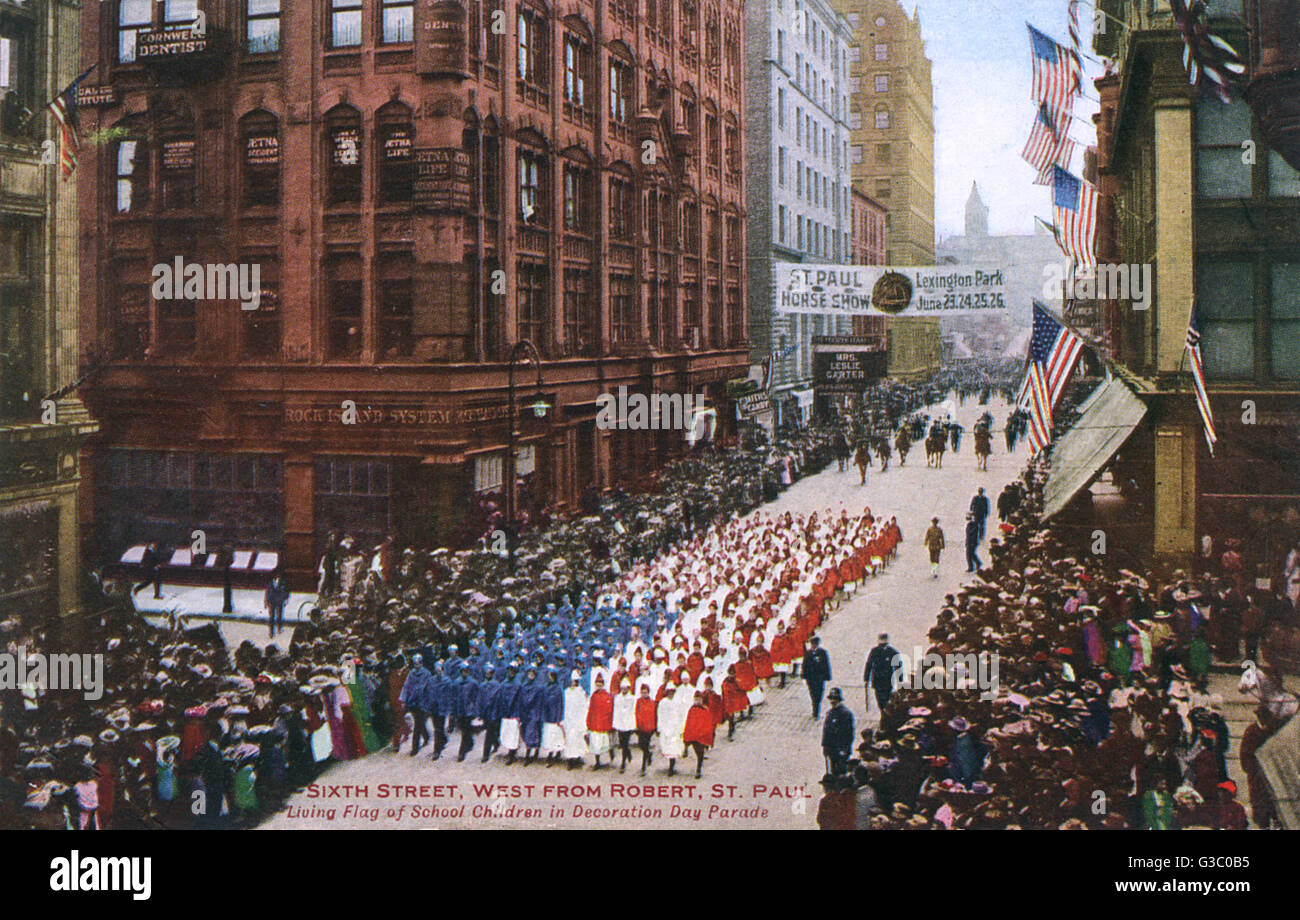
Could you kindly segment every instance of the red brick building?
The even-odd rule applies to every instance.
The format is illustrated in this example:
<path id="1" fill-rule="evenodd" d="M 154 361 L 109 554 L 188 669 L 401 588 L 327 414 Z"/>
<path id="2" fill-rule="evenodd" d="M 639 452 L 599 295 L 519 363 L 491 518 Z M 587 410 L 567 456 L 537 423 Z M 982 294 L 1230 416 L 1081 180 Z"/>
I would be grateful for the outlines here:
<path id="1" fill-rule="evenodd" d="M 507 436 L 507 360 L 514 342 L 528 338 L 542 354 L 541 387 L 532 365 L 517 369 L 521 403 L 540 395 L 550 407 L 544 418 L 517 415 L 522 496 L 571 507 L 588 484 L 635 486 L 685 446 L 682 431 L 599 431 L 595 422 L 597 396 L 617 391 L 706 394 L 726 429 L 725 381 L 747 373 L 742 96 L 743 15 L 741 2 L 478 0 L 113 0 L 83 7 L 83 59 L 98 66 L 88 81 L 82 130 L 99 134 L 80 159 L 82 338 L 98 370 L 84 392 L 103 430 L 88 452 L 86 513 L 94 515 L 93 548 L 106 557 L 144 539 L 186 544 L 194 528 L 221 542 L 285 547 L 291 573 L 305 581 L 327 531 L 341 529 L 372 541 L 389 532 L 424 544 L 457 537 L 483 498 L 500 489 Z M 159 299 L 154 266 L 183 265 L 258 267 L 260 304 L 252 311 L 212 284 L 196 286 L 189 299 Z"/>
<path id="2" fill-rule="evenodd" d="M 856 185 L 853 185 L 851 199 L 851 263 L 861 265 L 886 265 L 886 222 L 887 208 Z M 881 316 L 854 317 L 854 333 L 858 335 L 876 335 L 883 338 L 886 334 L 885 318 Z"/>
<path id="3" fill-rule="evenodd" d="M 886 216 L 889 209 L 855 185 L 852 189 L 851 205 L 852 209 L 851 264 L 868 265 L 886 265 Z"/>

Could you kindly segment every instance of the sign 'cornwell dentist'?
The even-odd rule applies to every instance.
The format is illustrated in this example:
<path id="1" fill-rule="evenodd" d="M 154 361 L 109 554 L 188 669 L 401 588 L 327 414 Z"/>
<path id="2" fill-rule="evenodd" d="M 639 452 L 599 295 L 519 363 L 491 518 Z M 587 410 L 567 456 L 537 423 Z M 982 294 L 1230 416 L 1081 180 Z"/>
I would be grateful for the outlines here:
<path id="1" fill-rule="evenodd" d="M 1005 271 L 998 266 L 950 265 L 923 267 L 903 267 L 777 263 L 775 267 L 776 289 L 775 311 L 786 313 L 832 315 L 930 316 L 1005 312 L 1007 308 Z"/>

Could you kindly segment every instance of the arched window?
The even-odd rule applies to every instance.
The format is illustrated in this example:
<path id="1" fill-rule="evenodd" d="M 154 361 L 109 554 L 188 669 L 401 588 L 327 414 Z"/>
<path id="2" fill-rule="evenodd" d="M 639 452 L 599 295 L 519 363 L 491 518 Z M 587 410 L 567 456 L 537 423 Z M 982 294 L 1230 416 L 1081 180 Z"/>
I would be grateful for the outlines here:
<path id="1" fill-rule="evenodd" d="M 634 188 L 630 171 L 625 166 L 611 173 L 609 179 L 608 209 L 608 229 L 610 238 L 621 241 L 629 241 L 633 238 L 635 228 L 634 217 L 635 211 Z"/>
<path id="2" fill-rule="evenodd" d="M 522 145 L 518 148 L 518 205 L 521 218 L 527 223 L 534 226 L 549 226 L 549 215 L 547 205 L 549 198 L 549 162 L 542 151 Z"/>
<path id="3" fill-rule="evenodd" d="M 548 80 L 548 63 L 549 31 L 544 13 L 526 4 L 520 3 L 517 20 L 518 51 L 518 78 L 524 82 L 539 87 L 546 87 Z"/>
<path id="4" fill-rule="evenodd" d="M 412 153 L 414 138 L 411 110 L 401 102 L 392 102 L 379 110 L 376 117 L 379 173 L 379 201 L 383 204 L 407 204 L 411 201 L 413 172 Z"/>
<path id="5" fill-rule="evenodd" d="M 326 115 L 325 128 L 326 151 L 328 167 L 328 204 L 360 203 L 362 186 L 362 127 L 360 113 L 348 106 L 338 106 Z"/>
<path id="6" fill-rule="evenodd" d="M 281 168 L 281 154 L 279 125 L 274 115 L 260 110 L 245 116 L 240 123 L 243 153 L 242 200 L 245 207 L 277 207 L 280 200 Z"/>
<path id="7" fill-rule="evenodd" d="M 586 160 L 575 158 L 565 158 L 563 176 L 564 224 L 566 230 L 578 233 L 590 233 L 592 229 L 592 209 L 591 172 Z"/>

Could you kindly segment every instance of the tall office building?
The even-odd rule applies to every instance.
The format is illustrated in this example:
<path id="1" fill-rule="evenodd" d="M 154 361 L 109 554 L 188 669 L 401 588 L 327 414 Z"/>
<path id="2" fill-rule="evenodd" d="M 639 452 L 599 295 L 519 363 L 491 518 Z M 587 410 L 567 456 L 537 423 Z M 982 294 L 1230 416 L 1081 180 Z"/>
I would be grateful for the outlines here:
<path id="1" fill-rule="evenodd" d="M 832 0 L 852 26 L 856 45 L 851 52 L 851 161 L 854 181 L 889 209 L 885 260 L 892 265 L 931 265 L 935 261 L 934 126 L 931 62 L 926 55 L 919 14 L 909 16 L 899 0 Z M 890 375 L 904 379 L 922 377 L 938 369 L 941 353 L 939 319 L 891 319 L 889 323 Z"/>
<path id="2" fill-rule="evenodd" d="M 749 236 L 750 338 L 756 363 L 774 355 L 773 393 L 776 424 L 807 421 L 815 409 L 812 374 L 812 337 L 850 332 L 849 319 L 774 312 L 774 262 L 850 262 L 852 233 L 848 62 L 852 36 L 847 20 L 824 0 L 773 0 L 747 4 L 746 80 Z"/>
<path id="3" fill-rule="evenodd" d="M 58 124 L 44 106 L 75 79 L 79 70 L 79 8 L 64 3 L 32 2 L 20 4 L 0 3 L 0 619 L 14 616 L 29 622 L 44 621 L 53 613 L 73 614 L 79 605 L 80 567 L 78 528 L 79 449 L 82 441 L 96 429 L 75 393 L 81 359 L 78 346 L 77 183 L 61 179 Z"/>

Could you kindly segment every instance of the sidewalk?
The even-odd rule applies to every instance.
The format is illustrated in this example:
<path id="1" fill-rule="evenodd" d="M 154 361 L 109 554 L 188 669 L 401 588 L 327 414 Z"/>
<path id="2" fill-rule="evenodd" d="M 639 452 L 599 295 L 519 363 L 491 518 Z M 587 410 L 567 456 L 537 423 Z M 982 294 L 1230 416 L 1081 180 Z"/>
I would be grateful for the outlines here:
<path id="1" fill-rule="evenodd" d="M 174 613 L 184 615 L 191 626 L 200 621 L 268 623 L 270 616 L 264 605 L 264 590 L 235 588 L 232 592 L 233 613 L 222 613 L 223 590 L 218 587 L 171 585 L 164 583 L 161 590 L 162 598 L 156 600 L 149 585 L 133 595 L 133 602 L 139 614 L 152 619 L 163 619 Z M 316 594 L 295 592 L 291 594 L 284 611 L 285 627 L 291 627 L 307 620 L 307 613 L 317 600 Z"/>

